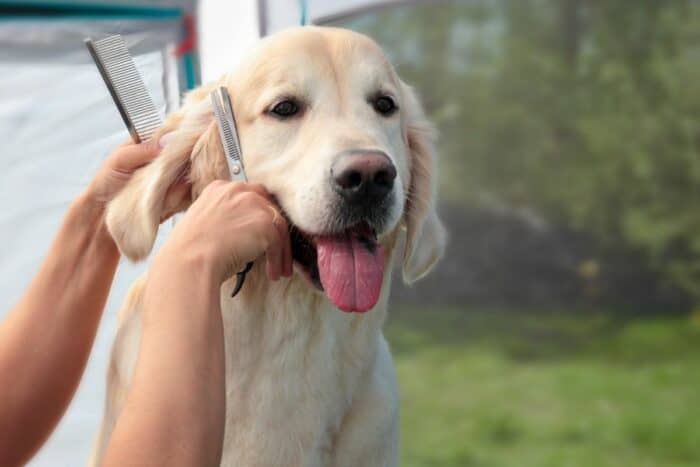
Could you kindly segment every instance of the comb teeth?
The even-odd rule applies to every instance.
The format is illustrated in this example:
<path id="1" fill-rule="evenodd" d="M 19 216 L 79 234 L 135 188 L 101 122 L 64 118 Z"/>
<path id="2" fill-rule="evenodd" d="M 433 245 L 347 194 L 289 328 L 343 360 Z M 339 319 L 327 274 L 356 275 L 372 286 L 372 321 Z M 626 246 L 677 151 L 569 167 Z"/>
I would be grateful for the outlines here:
<path id="1" fill-rule="evenodd" d="M 132 137 L 136 143 L 151 139 L 156 130 L 162 125 L 162 121 L 131 56 L 128 51 L 122 37 L 118 34 L 97 41 L 87 40 L 86 44 Z"/>

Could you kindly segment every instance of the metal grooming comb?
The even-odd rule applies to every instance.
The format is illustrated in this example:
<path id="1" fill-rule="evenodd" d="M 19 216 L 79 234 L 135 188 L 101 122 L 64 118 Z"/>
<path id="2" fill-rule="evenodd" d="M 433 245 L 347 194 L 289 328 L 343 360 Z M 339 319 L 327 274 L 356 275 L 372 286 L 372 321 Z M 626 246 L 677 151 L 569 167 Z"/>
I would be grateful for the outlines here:
<path id="1" fill-rule="evenodd" d="M 113 35 L 97 41 L 88 38 L 85 43 L 134 142 L 139 143 L 151 139 L 163 122 L 150 95 L 149 94 L 132 58 L 127 49 L 123 39 L 120 35 Z"/>
<path id="2" fill-rule="evenodd" d="M 224 87 L 220 87 L 211 92 L 210 96 L 229 170 L 232 181 L 246 182 L 247 178 L 245 172 L 242 159 L 242 153 L 236 128 L 234 115 L 227 89 Z M 236 275 L 236 282 L 231 297 L 235 297 L 241 289 L 245 280 L 246 275 L 253 266 L 253 262 L 249 262 L 243 270 L 239 271 Z"/>

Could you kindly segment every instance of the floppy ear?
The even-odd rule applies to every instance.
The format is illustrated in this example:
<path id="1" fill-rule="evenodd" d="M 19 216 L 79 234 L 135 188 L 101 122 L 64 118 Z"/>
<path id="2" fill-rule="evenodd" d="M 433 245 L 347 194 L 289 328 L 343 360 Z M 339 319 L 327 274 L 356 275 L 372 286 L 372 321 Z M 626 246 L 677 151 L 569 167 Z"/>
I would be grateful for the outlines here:
<path id="1" fill-rule="evenodd" d="M 403 278 L 405 283 L 410 284 L 428 274 L 442 256 L 446 246 L 447 236 L 436 210 L 436 155 L 434 147 L 435 131 L 432 125 L 428 122 L 418 98 L 410 87 L 402 83 L 403 102 L 406 108 L 406 118 L 405 137 L 409 150 L 410 172 L 410 182 L 404 218 L 406 236 L 403 259 Z"/>
<path id="2" fill-rule="evenodd" d="M 141 260 L 151 252 L 160 222 L 175 213 L 186 209 L 205 186 L 216 178 L 225 178 L 225 160 L 209 98 L 209 90 L 214 88 L 210 86 L 193 91 L 188 95 L 181 110 L 169 116 L 162 128 L 158 130 L 155 139 L 170 133 L 161 154 L 151 163 L 136 171 L 125 187 L 107 206 L 106 224 L 120 251 L 131 260 Z"/>

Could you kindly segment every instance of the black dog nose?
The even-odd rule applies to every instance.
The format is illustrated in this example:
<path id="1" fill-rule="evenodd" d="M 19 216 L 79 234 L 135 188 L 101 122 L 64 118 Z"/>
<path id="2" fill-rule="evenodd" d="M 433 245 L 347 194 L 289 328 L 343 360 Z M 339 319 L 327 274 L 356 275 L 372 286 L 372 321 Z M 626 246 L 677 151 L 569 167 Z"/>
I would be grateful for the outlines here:
<path id="1" fill-rule="evenodd" d="M 340 156 L 333 165 L 331 169 L 331 175 L 335 190 L 339 193 L 348 201 L 355 203 L 362 203 L 377 202 L 383 200 L 392 189 L 397 174 L 394 166 L 388 156 L 381 152 L 353 152 Z"/>

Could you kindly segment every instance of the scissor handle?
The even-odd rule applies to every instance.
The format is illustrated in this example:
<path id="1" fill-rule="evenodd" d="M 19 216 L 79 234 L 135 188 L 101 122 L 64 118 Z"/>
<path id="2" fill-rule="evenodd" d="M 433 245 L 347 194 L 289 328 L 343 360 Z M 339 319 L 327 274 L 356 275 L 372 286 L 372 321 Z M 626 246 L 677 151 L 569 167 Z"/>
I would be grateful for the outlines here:
<path id="1" fill-rule="evenodd" d="M 247 274 L 252 268 L 254 262 L 248 262 L 243 270 L 239 271 L 236 275 L 236 282 L 233 291 L 231 295 L 232 298 L 236 296 L 241 290 L 245 280 Z"/>

